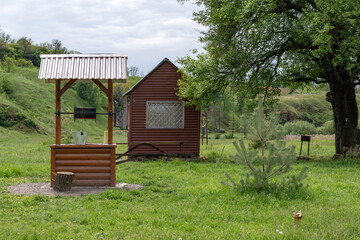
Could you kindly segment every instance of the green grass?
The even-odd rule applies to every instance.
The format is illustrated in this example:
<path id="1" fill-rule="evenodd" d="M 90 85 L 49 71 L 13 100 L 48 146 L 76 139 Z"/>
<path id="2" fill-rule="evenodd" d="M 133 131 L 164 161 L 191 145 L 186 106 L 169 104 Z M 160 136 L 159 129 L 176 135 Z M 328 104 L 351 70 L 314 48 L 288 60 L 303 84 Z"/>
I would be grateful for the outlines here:
<path id="1" fill-rule="evenodd" d="M 307 190 L 293 197 L 287 194 L 279 196 L 262 193 L 240 194 L 221 184 L 221 180 L 226 180 L 223 174 L 227 172 L 237 180 L 245 174 L 245 167 L 236 165 L 227 160 L 227 155 L 234 153 L 231 143 L 233 139 L 209 139 L 209 146 L 202 146 L 202 154 L 206 155 L 212 152 L 219 152 L 225 146 L 222 162 L 218 164 L 209 162 L 186 162 L 181 160 L 148 162 L 130 162 L 117 166 L 117 182 L 135 183 L 144 185 L 145 189 L 132 191 L 110 190 L 100 194 L 80 197 L 46 197 L 37 195 L 28 197 L 9 194 L 6 190 L 7 186 L 21 183 L 49 181 L 51 137 L 34 133 L 20 134 L 14 131 L 0 128 L 0 192 L 0 239 L 356 239 L 360 239 L 360 207 L 358 203 L 360 199 L 360 161 L 347 159 L 339 160 L 331 160 L 333 149 L 333 141 L 312 141 L 311 150 L 312 160 L 297 162 L 294 167 L 294 171 L 299 171 L 305 166 L 309 167 L 308 177 L 304 183 L 311 185 Z M 301 209 L 303 214 L 302 224 L 294 225 L 292 221 L 292 211 Z M 299 144 L 298 140 L 289 143 Z M 283 231 L 282 236 L 276 230 Z"/>
<path id="2" fill-rule="evenodd" d="M 38 78 L 38 68 L 22 68 L 16 67 L 12 73 L 5 73 L 0 70 L 0 74 L 9 81 L 12 92 L 10 95 L 0 91 L 0 110 L 4 110 L 9 115 L 14 116 L 18 115 L 25 116 L 25 120 L 32 120 L 37 126 L 38 130 L 27 127 L 22 121 L 10 128 L 13 130 L 24 132 L 38 132 L 42 134 L 54 135 L 55 110 L 55 84 L 48 84 Z M 69 142 L 72 137 L 72 131 L 82 130 L 87 131 L 93 135 L 101 135 L 107 128 L 107 120 L 106 116 L 98 116 L 96 121 L 90 120 L 74 121 L 73 115 L 62 115 L 62 140 L 64 143 Z M 74 106 L 81 107 L 91 107 L 77 95 L 74 89 L 70 88 L 61 98 L 61 112 L 73 112 Z M 97 112 L 105 112 L 105 108 L 98 108 Z"/>
<path id="3" fill-rule="evenodd" d="M 305 182 L 310 187 L 298 194 L 284 194 L 279 196 L 263 193 L 240 194 L 221 184 L 225 179 L 224 172 L 229 173 L 237 182 L 245 176 L 246 170 L 244 166 L 234 164 L 228 156 L 236 154 L 231 142 L 243 136 L 237 134 L 234 139 L 225 139 L 223 135 L 219 140 L 212 134 L 208 145 L 201 146 L 201 154 L 209 158 L 208 162 L 186 162 L 181 160 L 148 162 L 130 162 L 116 166 L 117 181 L 144 185 L 145 189 L 132 191 L 110 190 L 100 194 L 80 197 L 55 197 L 11 195 L 6 189 L 10 185 L 33 182 L 50 182 L 50 150 L 49 145 L 54 143 L 54 85 L 45 83 L 37 78 L 37 69 L 16 68 L 12 74 L 5 74 L 15 92 L 9 95 L 0 92 L 0 108 L 4 105 L 11 114 L 22 114 L 33 121 L 43 130 L 37 131 L 28 128 L 20 123 L 7 129 L 0 127 L 0 239 L 197 239 L 360 239 L 360 204 L 360 160 L 349 159 L 333 160 L 334 142 L 329 140 L 312 140 L 310 148 L 311 161 L 297 161 L 293 168 L 297 173 L 305 166 L 309 166 L 308 177 Z M 310 117 L 318 122 L 327 121 L 330 116 L 327 109 L 330 105 L 324 101 L 325 97 L 316 94 L 298 95 L 283 96 L 283 105 L 277 106 L 281 110 L 288 110 L 301 117 Z M 72 141 L 71 130 L 82 130 L 89 131 L 88 143 L 102 143 L 107 124 L 106 118 L 101 116 L 95 121 L 90 120 L 73 122 L 72 116 L 64 116 L 62 134 L 64 143 Z M 87 106 L 70 88 L 62 99 L 62 111 L 72 111 L 73 106 Z M 293 225 L 292 211 L 301 209 L 303 213 L 303 224 Z M 114 133 L 114 142 L 126 142 L 126 131 Z M 313 116 L 306 116 L 299 110 L 308 108 L 309 104 L 317 107 L 312 109 Z M 298 153 L 300 146 L 300 140 L 288 141 L 288 145 L 294 144 Z M 124 152 L 127 146 L 119 145 L 116 152 Z M 223 150 L 220 163 L 215 164 Z M 311 104 L 306 99 L 311 99 L 317 104 Z M 276 230 L 283 232 L 282 236 Z"/>

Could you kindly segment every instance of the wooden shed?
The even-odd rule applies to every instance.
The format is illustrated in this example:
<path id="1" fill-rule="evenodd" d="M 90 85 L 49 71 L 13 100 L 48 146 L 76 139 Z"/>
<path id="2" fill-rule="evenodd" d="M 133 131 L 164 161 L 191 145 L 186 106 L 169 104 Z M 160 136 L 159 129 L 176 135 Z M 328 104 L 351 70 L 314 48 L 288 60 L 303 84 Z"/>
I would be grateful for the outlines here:
<path id="1" fill-rule="evenodd" d="M 128 145 L 129 155 L 140 155 L 144 154 L 151 155 L 163 154 L 168 155 L 193 156 L 199 156 L 200 146 L 200 112 L 191 106 L 187 106 L 177 97 L 178 87 L 177 82 L 182 77 L 177 68 L 169 59 L 166 58 L 155 67 L 155 68 L 128 91 L 123 95 L 128 97 Z"/>

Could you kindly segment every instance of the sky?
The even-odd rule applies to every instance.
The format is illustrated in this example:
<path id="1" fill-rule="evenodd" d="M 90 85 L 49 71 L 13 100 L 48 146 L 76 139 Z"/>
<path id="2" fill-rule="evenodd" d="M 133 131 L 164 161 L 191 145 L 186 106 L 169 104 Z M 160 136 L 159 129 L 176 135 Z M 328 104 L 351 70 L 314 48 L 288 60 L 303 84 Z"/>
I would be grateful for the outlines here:
<path id="1" fill-rule="evenodd" d="M 145 74 L 151 70 L 166 57 L 175 63 L 177 57 L 182 57 L 190 53 L 190 49 L 202 49 L 198 39 L 200 35 L 198 31 L 201 27 L 192 20 L 192 13 L 199 10 L 198 6 L 188 2 L 183 5 L 174 0 L 0 0 L 0 27 L 2 31 L 8 34 L 13 38 L 27 37 L 32 39 L 34 43 L 50 42 L 54 39 L 59 39 L 68 50 L 74 50 L 83 53 L 116 53 L 128 55 L 128 66 L 136 66 Z"/>

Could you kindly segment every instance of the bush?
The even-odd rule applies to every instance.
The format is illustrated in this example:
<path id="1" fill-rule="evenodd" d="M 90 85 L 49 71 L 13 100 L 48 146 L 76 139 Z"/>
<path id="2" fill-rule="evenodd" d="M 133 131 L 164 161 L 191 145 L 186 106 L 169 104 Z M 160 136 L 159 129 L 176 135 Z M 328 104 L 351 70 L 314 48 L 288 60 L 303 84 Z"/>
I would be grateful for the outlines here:
<path id="1" fill-rule="evenodd" d="M 234 138 L 233 134 L 229 133 L 230 134 L 225 134 L 224 137 L 226 139 L 233 139 Z"/>
<path id="2" fill-rule="evenodd" d="M 36 125 L 34 121 L 30 119 L 28 119 L 24 122 L 25 126 L 26 126 L 30 128 L 32 128 L 36 129 Z"/>
<path id="3" fill-rule="evenodd" d="M 105 96 L 101 91 L 95 84 L 81 83 L 76 83 L 74 87 L 79 97 L 88 102 L 89 105 L 93 107 L 97 107 L 103 105 L 101 104 L 105 103 Z"/>
<path id="4" fill-rule="evenodd" d="M 334 121 L 332 120 L 325 122 L 323 126 L 316 128 L 318 134 L 329 135 L 330 135 L 335 133 L 335 130 Z"/>
<path id="5" fill-rule="evenodd" d="M 12 72 L 13 69 L 15 65 L 15 60 L 14 58 L 6 57 L 5 58 L 2 64 L 4 66 L 4 70 L 9 73 Z"/>
<path id="6" fill-rule="evenodd" d="M 308 122 L 304 121 L 295 121 L 293 122 L 289 122 L 285 123 L 284 128 L 284 133 L 288 135 L 304 135 L 309 134 L 307 135 L 316 134 L 316 129 L 314 125 Z"/>
<path id="7" fill-rule="evenodd" d="M 5 76 L 1 76 L 3 77 L 0 77 L 1 80 L 2 78 L 1 83 L 1 88 L 2 92 L 3 92 L 8 95 L 9 95 L 13 92 L 12 89 L 10 82 Z"/>
<path id="8" fill-rule="evenodd" d="M 205 155 L 206 158 L 208 162 L 213 162 L 213 163 L 217 162 L 218 157 L 219 159 L 220 154 L 217 152 L 213 150 L 214 151 L 212 151 Z"/>
<path id="9" fill-rule="evenodd" d="M 16 66 L 23 67 L 34 67 L 33 63 L 31 61 L 21 58 L 17 60 L 16 61 Z"/>
<path id="10" fill-rule="evenodd" d="M 10 127 L 16 124 L 17 122 L 12 119 L 11 115 L 8 111 L 8 109 L 0 106 L 0 126 L 5 127 Z"/>
<path id="11" fill-rule="evenodd" d="M 218 134 L 215 134 L 214 138 L 215 136 L 215 139 L 220 139 L 221 138 L 221 134 L 220 133 L 216 133 Z"/>

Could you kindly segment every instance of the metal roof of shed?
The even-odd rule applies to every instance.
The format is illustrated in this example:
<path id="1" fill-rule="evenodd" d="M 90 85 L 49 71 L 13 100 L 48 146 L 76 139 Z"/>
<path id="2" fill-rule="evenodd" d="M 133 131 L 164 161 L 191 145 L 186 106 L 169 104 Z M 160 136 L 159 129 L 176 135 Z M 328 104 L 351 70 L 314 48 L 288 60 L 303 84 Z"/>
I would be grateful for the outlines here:
<path id="1" fill-rule="evenodd" d="M 157 66 L 144 77 L 141 79 L 126 92 L 122 95 L 122 97 L 126 97 L 125 96 L 130 94 L 134 89 L 144 81 L 144 79 L 148 78 L 148 76 L 149 76 L 160 67 L 163 63 L 167 62 L 171 64 L 170 65 L 175 68 L 177 72 L 178 68 L 178 67 L 167 58 L 165 57 Z"/>
<path id="2" fill-rule="evenodd" d="M 41 61 L 38 79 L 44 79 L 48 82 L 53 82 L 58 79 L 63 80 L 72 80 L 70 79 L 87 80 L 97 79 L 100 80 L 107 80 L 111 79 L 117 81 L 125 82 L 127 77 L 127 56 L 118 54 L 48 54 L 44 55 L 41 55 Z"/>

